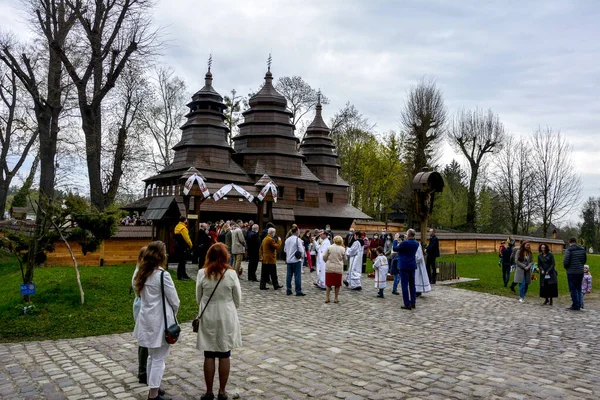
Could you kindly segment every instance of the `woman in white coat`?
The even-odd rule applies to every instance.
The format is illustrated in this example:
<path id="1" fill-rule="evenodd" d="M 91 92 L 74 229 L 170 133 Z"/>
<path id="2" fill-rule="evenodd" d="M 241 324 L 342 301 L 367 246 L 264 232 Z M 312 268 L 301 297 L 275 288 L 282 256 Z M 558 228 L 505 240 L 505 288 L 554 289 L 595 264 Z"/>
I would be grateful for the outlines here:
<path id="1" fill-rule="evenodd" d="M 201 400 L 214 400 L 213 386 L 216 367 L 216 359 L 219 358 L 219 385 L 218 400 L 227 400 L 226 387 L 230 370 L 230 360 L 231 350 L 242 345 L 240 326 L 237 311 L 241 303 L 241 288 L 237 274 L 228 264 L 229 251 L 223 243 L 216 243 L 208 250 L 204 268 L 198 271 L 196 286 L 196 300 L 199 307 L 199 315 L 203 314 L 200 320 L 197 342 L 197 348 L 204 352 L 204 376 L 207 389 Z"/>
<path id="2" fill-rule="evenodd" d="M 348 262 L 349 266 L 346 279 L 343 283 L 352 290 L 356 290 L 358 291 L 362 290 L 361 284 L 362 268 L 362 260 L 364 243 L 362 239 L 362 232 L 356 232 L 354 236 L 354 240 L 349 248 L 346 249 L 346 254 L 348 258 Z"/>
<path id="3" fill-rule="evenodd" d="M 165 368 L 165 360 L 168 354 L 170 346 L 165 339 L 165 327 L 174 324 L 180 302 L 171 275 L 163 269 L 166 265 L 167 261 L 166 245 L 160 241 L 156 241 L 149 244 L 143 254 L 134 278 L 134 285 L 136 293 L 141 299 L 141 304 L 133 334 L 137 338 L 138 346 L 148 348 L 147 375 L 147 381 L 149 388 L 148 399 L 166 400 L 163 396 L 164 392 L 158 393 Z M 167 325 L 165 326 L 163 307 L 163 300 L 166 308 Z M 161 286 L 161 276 L 163 276 L 164 284 L 164 300 Z"/>

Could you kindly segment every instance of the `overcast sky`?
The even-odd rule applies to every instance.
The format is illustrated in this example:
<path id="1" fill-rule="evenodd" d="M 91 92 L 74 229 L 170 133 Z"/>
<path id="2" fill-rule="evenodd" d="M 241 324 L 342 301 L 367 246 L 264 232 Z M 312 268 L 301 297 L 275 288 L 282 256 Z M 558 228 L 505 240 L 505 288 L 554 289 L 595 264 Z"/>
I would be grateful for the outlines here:
<path id="1" fill-rule="evenodd" d="M 259 87 L 264 76 L 268 54 L 272 52 L 274 77 L 298 75 L 314 87 L 320 88 L 332 101 L 323 111 L 327 120 L 349 100 L 382 132 L 398 129 L 399 114 L 408 89 L 424 76 L 434 78 L 442 89 L 449 112 L 453 114 L 461 108 L 492 108 L 512 134 L 528 135 L 539 126 L 550 127 L 566 135 L 574 147 L 574 168 L 583 176 L 584 188 L 581 199 L 600 195 L 600 173 L 595 162 L 600 158 L 600 135 L 598 129 L 600 114 L 600 1 L 505 0 L 493 1 L 420 1 L 354 1 L 346 0 L 222 1 L 163 0 L 158 3 L 154 18 L 170 45 L 164 49 L 163 62 L 171 66 L 186 82 L 191 93 L 201 88 L 209 54 L 213 55 L 214 88 L 223 95 L 234 88 L 243 95 Z M 14 0 L 0 0 L 0 27 L 24 34 Z M 446 145 L 443 163 L 459 157 Z M 573 212 L 570 219 L 576 219 L 578 212 Z"/>

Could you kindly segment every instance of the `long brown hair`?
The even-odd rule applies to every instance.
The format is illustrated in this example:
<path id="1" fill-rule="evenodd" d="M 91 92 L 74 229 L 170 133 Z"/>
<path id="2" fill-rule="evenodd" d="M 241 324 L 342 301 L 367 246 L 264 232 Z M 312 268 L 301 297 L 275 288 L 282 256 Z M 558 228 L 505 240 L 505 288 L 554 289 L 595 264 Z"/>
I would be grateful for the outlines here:
<path id="1" fill-rule="evenodd" d="M 143 252 L 141 261 L 139 264 L 135 282 L 135 288 L 136 292 L 141 294 L 141 292 L 148 277 L 159 267 L 164 267 L 167 261 L 166 246 L 162 241 L 154 241 L 149 244 Z"/>
<path id="2" fill-rule="evenodd" d="M 518 261 L 523 262 L 525 258 L 525 254 L 527 253 L 527 255 L 531 256 L 532 254 L 530 247 L 529 250 L 525 248 L 526 245 L 530 245 L 530 242 L 528 241 L 524 241 L 523 243 L 522 241 L 520 248 L 519 247 L 519 252 Z"/>
<path id="3" fill-rule="evenodd" d="M 204 266 L 206 276 L 210 279 L 220 277 L 226 270 L 231 268 L 228 264 L 229 258 L 229 252 L 227 246 L 223 243 L 216 243 L 210 247 L 207 253 Z"/>

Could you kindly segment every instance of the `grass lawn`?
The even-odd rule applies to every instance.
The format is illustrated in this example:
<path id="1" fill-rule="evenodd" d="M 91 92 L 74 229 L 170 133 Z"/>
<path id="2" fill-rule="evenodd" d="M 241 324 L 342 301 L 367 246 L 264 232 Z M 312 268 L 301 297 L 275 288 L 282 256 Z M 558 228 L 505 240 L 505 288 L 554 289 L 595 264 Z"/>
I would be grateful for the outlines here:
<path id="1" fill-rule="evenodd" d="M 495 253 L 482 253 L 478 254 L 452 255 L 440 257 L 437 261 L 453 261 L 457 263 L 457 272 L 458 276 L 468 278 L 478 278 L 478 281 L 468 282 L 456 284 L 455 287 L 505 296 L 516 296 L 508 288 L 504 288 L 502 278 L 502 271 L 498 264 L 499 256 Z M 558 279 L 559 297 L 569 297 L 568 287 L 566 274 L 563 265 L 563 254 L 555 254 L 556 268 L 558 275 Z M 590 270 L 593 276 L 595 271 L 600 270 L 600 255 L 588 255 L 587 263 L 590 267 Z M 539 280 L 532 282 L 529 288 L 527 297 L 539 296 Z M 593 292 L 585 297 L 586 301 L 589 296 L 590 300 L 596 297 Z M 534 253 L 534 259 L 537 260 L 537 253 Z M 510 283 L 515 275 L 512 273 Z M 518 286 L 516 289 L 518 294 Z"/>
<path id="2" fill-rule="evenodd" d="M 131 332 L 134 326 L 132 307 L 134 295 L 129 293 L 134 266 L 80 267 L 82 285 L 85 293 L 85 304 L 80 304 L 80 297 L 73 267 L 60 267 L 38 268 L 33 275 L 37 288 L 37 294 L 30 297 L 37 310 L 37 314 L 23 315 L 23 300 L 19 293 L 19 286 L 22 282 L 21 273 L 15 260 L 0 253 L 0 271 L 2 271 L 4 289 L 0 293 L 0 342 L 10 342 L 26 340 L 59 339 L 116 333 Z M 195 281 L 178 281 L 173 277 L 181 302 L 179 317 L 181 321 L 191 321 L 197 312 L 195 300 Z"/>

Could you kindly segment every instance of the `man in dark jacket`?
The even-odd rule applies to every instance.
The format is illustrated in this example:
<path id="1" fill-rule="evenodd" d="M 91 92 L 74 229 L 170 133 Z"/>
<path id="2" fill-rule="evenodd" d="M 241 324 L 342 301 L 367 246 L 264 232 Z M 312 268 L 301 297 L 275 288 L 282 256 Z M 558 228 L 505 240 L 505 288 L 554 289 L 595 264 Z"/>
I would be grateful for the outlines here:
<path id="1" fill-rule="evenodd" d="M 415 239 L 416 232 L 412 229 L 409 229 L 407 233 L 408 240 L 406 240 L 394 246 L 393 250 L 397 252 L 399 257 L 400 271 L 400 278 L 404 305 L 400 307 L 407 310 L 416 309 L 416 303 L 415 272 L 417 268 L 415 255 L 419 248 L 419 244 Z"/>
<path id="2" fill-rule="evenodd" d="M 427 253 L 426 262 L 426 267 L 428 276 L 431 284 L 435 284 L 436 282 L 437 271 L 436 268 L 436 260 L 440 255 L 439 245 L 439 241 L 436 235 L 434 228 L 429 230 L 430 239 L 429 244 L 426 248 L 426 255 Z"/>
<path id="3" fill-rule="evenodd" d="M 584 271 L 584 265 L 587 260 L 586 250 L 583 247 L 576 244 L 576 238 L 573 237 L 569 239 L 569 245 L 565 251 L 563 262 L 564 267 L 567 273 L 568 285 L 572 300 L 572 306 L 567 309 L 576 311 L 581 309 L 581 303 L 582 291 L 581 289 Z"/>
<path id="4" fill-rule="evenodd" d="M 201 223 L 200 228 L 198 232 L 198 237 L 196 247 L 197 254 L 198 260 L 198 267 L 199 269 L 203 268 L 207 252 L 210 246 L 210 238 L 208 235 L 207 230 L 208 228 L 206 223 Z"/>
<path id="5" fill-rule="evenodd" d="M 261 243 L 259 236 L 259 227 L 257 224 L 253 224 L 251 231 L 248 233 L 247 246 L 248 256 L 249 260 L 248 267 L 248 280 L 254 282 L 258 282 L 256 275 L 257 268 L 259 260 L 259 255 Z"/>

